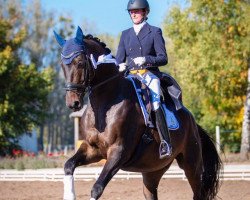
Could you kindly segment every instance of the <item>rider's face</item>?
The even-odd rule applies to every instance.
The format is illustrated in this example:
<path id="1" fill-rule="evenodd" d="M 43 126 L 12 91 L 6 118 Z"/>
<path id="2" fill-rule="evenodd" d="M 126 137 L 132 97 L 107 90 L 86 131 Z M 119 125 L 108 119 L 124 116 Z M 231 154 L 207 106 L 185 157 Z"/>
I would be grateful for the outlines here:
<path id="1" fill-rule="evenodd" d="M 142 22 L 145 15 L 145 11 L 142 9 L 137 9 L 133 10 L 130 10 L 129 12 L 132 20 L 134 24 L 138 24 Z"/>

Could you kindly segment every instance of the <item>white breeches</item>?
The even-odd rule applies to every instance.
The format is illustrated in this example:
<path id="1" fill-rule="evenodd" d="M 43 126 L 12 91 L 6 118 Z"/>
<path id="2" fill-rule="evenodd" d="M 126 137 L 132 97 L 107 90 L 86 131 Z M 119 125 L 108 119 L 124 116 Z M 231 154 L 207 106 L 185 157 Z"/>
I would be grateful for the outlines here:
<path id="1" fill-rule="evenodd" d="M 160 105 L 160 81 L 158 77 L 151 72 L 149 71 L 145 72 L 147 73 L 142 74 L 142 75 L 138 73 L 136 74 L 135 75 L 136 78 L 147 86 L 150 90 L 150 99 L 152 106 L 152 107 L 154 111 L 158 109 Z"/>

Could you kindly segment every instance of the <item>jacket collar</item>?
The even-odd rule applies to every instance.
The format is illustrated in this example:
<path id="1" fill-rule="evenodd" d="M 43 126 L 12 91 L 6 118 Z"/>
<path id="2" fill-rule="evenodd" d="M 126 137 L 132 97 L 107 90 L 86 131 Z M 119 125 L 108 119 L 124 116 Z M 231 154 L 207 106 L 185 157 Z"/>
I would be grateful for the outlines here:
<path id="1" fill-rule="evenodd" d="M 147 35 L 151 32 L 150 26 L 147 22 L 142 28 L 138 34 L 137 37 L 138 35 L 139 40 L 141 40 Z"/>
<path id="2" fill-rule="evenodd" d="M 141 22 L 143 23 L 137 24 L 133 24 L 134 31 L 138 34 L 143 27 L 146 23 L 146 21 Z"/>

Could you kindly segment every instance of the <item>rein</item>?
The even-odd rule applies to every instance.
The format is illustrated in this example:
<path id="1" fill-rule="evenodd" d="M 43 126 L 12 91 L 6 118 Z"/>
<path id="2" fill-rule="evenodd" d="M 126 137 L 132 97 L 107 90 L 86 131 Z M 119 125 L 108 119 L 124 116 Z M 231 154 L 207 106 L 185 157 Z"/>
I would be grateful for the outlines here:
<path id="1" fill-rule="evenodd" d="M 90 88 L 91 90 L 92 91 L 101 86 L 116 78 L 120 76 L 120 74 L 116 74 L 118 75 L 113 76 L 106 80 Z"/>
<path id="2" fill-rule="evenodd" d="M 85 93 L 86 88 L 88 88 L 87 92 L 88 91 L 92 91 L 105 84 L 111 81 L 116 78 L 117 78 L 121 75 L 120 73 L 113 76 L 109 78 L 94 86 L 90 87 L 90 84 L 93 79 L 95 76 L 95 67 L 93 66 L 93 62 L 92 62 L 90 57 L 86 55 L 87 59 L 87 61 L 85 65 L 84 72 L 85 75 L 84 80 L 85 80 L 84 82 L 80 84 L 70 83 L 66 83 L 64 88 L 66 91 L 70 91 L 73 92 L 78 93 L 81 95 Z M 90 70 L 92 70 L 94 75 L 91 78 L 90 75 Z M 101 64 L 100 62 L 99 64 Z"/>

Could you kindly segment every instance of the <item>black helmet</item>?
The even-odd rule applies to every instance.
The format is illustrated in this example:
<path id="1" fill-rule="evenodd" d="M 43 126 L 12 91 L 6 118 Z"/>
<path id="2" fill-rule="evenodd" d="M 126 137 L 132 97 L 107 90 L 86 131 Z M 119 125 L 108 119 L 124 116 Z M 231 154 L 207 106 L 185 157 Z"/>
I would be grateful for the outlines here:
<path id="1" fill-rule="evenodd" d="M 150 9 L 149 4 L 147 0 L 129 0 L 127 7 L 128 12 L 129 11 L 135 9 L 146 9 L 149 13 Z"/>

